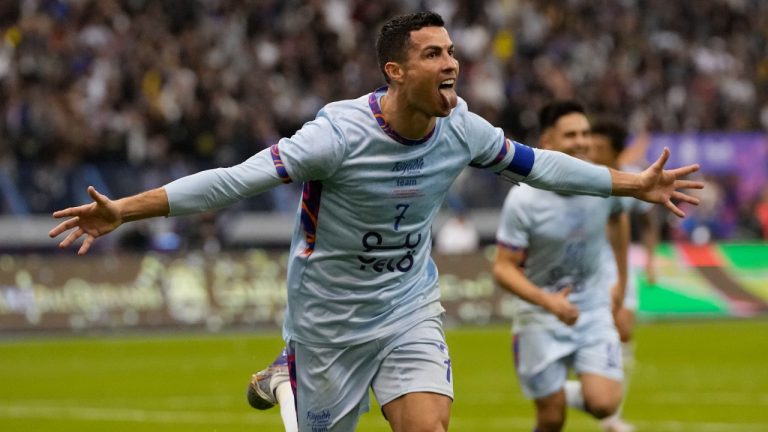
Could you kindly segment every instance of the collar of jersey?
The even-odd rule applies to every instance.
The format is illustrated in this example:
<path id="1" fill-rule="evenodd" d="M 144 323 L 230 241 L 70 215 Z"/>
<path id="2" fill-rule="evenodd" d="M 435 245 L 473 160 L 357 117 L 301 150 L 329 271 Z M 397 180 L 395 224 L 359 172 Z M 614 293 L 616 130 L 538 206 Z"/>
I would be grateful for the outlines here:
<path id="1" fill-rule="evenodd" d="M 390 125 L 385 121 L 379 103 L 379 99 L 387 90 L 389 86 L 382 86 L 371 93 L 369 97 L 369 105 L 373 115 L 382 130 L 390 137 L 401 144 L 408 145 L 419 145 L 429 140 L 434 134 L 440 122 L 438 121 L 435 126 L 427 135 L 420 139 L 415 140 L 406 138 L 400 135 L 392 129 Z"/>

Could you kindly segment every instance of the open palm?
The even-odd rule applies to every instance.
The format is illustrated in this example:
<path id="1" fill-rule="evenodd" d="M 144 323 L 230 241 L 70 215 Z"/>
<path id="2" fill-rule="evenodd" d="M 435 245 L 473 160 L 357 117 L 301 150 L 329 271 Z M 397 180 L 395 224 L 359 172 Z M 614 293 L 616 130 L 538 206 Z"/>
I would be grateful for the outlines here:
<path id="1" fill-rule="evenodd" d="M 73 230 L 59 243 L 59 247 L 65 248 L 71 245 L 81 237 L 86 236 L 78 252 L 79 256 L 86 253 L 95 239 L 112 231 L 122 224 L 119 211 L 115 202 L 98 192 L 93 186 L 88 188 L 88 192 L 94 202 L 76 207 L 72 207 L 54 212 L 53 216 L 58 219 L 63 218 L 69 218 L 55 227 L 49 232 L 49 236 L 53 238 L 66 231 Z"/>
<path id="2" fill-rule="evenodd" d="M 641 173 L 641 188 L 634 197 L 647 201 L 662 204 L 679 217 L 685 216 L 684 212 L 678 208 L 674 201 L 681 201 L 698 205 L 699 199 L 683 192 L 679 189 L 703 189 L 703 182 L 682 179 L 686 176 L 699 170 L 699 166 L 696 164 L 669 170 L 664 170 L 665 165 L 669 158 L 669 148 L 664 148 L 662 154 L 654 163 Z"/>

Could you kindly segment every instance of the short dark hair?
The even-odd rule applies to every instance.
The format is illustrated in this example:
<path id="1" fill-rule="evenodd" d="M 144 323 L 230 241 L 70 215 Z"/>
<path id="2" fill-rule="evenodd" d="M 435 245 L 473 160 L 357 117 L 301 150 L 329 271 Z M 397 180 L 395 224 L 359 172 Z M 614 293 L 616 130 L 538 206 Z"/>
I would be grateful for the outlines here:
<path id="1" fill-rule="evenodd" d="M 425 27 L 445 27 L 443 19 L 439 14 L 428 11 L 424 11 L 395 17 L 386 22 L 381 29 L 376 44 L 376 48 L 379 67 L 384 76 L 386 83 L 390 82 L 384 67 L 389 61 L 401 62 L 405 62 L 408 45 L 410 41 L 410 33 Z"/>
<path id="2" fill-rule="evenodd" d="M 560 118 L 571 113 L 580 113 L 586 115 L 586 110 L 582 104 L 574 100 L 558 100 L 546 104 L 539 112 L 539 123 L 540 131 L 542 132 L 555 125 Z"/>
<path id="3" fill-rule="evenodd" d="M 600 135 L 609 139 L 612 148 L 617 156 L 625 149 L 628 133 L 625 127 L 618 120 L 610 118 L 601 118 L 594 122 L 591 128 L 592 134 Z"/>

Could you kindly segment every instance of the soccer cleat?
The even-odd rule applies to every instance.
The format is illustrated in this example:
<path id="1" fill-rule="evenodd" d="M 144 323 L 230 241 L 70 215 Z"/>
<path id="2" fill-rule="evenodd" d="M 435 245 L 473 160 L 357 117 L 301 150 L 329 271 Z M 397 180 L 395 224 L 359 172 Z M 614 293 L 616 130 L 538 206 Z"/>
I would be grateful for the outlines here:
<path id="1" fill-rule="evenodd" d="M 627 423 L 620 418 L 616 417 L 609 417 L 601 421 L 601 426 L 603 431 L 608 432 L 635 432 L 635 428 L 632 424 Z"/>
<path id="2" fill-rule="evenodd" d="M 250 405 L 255 409 L 264 410 L 271 408 L 279 403 L 275 394 L 276 388 L 281 384 L 290 380 L 287 364 L 284 351 L 273 364 L 253 375 L 249 384 L 247 394 L 247 398 Z"/>

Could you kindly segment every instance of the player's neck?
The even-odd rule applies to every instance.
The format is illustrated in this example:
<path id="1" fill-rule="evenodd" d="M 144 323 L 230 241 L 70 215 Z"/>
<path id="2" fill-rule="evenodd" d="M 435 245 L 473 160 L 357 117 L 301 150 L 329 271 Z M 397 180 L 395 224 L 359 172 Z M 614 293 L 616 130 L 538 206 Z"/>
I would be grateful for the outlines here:
<path id="1" fill-rule="evenodd" d="M 380 107 L 385 121 L 397 134 L 407 139 L 418 140 L 424 138 L 434 129 L 436 121 L 436 117 L 427 115 L 423 112 L 415 109 L 407 103 L 406 99 L 400 96 L 390 88 L 380 101 Z"/>

